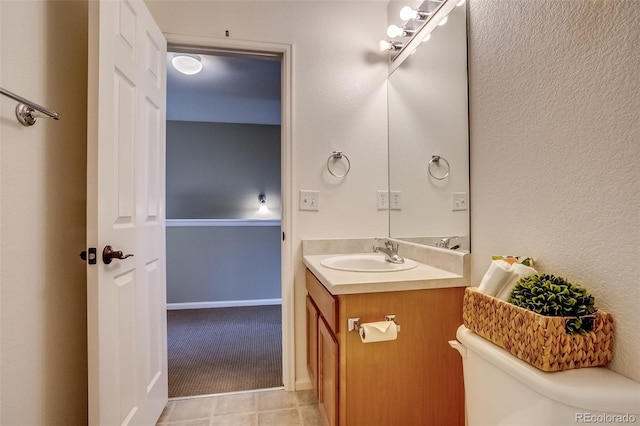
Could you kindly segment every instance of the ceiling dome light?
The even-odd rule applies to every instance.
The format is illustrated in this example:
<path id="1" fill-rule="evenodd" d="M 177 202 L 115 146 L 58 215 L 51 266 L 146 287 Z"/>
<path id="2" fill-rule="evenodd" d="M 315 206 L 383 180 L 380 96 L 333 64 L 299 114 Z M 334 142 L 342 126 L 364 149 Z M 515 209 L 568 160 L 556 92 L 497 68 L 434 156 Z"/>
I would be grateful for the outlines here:
<path id="1" fill-rule="evenodd" d="M 174 68 L 178 71 L 184 74 L 189 75 L 194 75 L 200 72 L 203 68 L 202 64 L 198 55 L 188 55 L 181 54 L 174 56 L 171 62 Z"/>

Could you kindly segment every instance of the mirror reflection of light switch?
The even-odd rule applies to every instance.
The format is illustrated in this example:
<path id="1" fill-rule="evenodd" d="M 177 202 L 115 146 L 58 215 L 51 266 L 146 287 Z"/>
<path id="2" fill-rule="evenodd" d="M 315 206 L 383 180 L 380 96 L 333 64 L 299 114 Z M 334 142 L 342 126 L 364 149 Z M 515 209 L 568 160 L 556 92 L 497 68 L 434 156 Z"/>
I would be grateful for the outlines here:
<path id="1" fill-rule="evenodd" d="M 390 191 L 390 209 L 393 210 L 401 210 L 402 208 L 402 202 L 401 191 Z"/>
<path id="2" fill-rule="evenodd" d="M 457 211 L 468 210 L 468 194 L 465 192 L 455 192 L 451 194 L 452 196 L 452 211 Z"/>

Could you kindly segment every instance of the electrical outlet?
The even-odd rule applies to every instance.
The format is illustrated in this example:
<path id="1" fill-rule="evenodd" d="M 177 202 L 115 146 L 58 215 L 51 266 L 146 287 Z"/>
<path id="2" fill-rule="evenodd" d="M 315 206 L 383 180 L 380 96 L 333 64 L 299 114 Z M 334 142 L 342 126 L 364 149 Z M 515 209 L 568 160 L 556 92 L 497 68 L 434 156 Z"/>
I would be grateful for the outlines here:
<path id="1" fill-rule="evenodd" d="M 300 190 L 299 195 L 299 210 L 314 211 L 319 211 L 319 191 L 304 190 Z"/>
<path id="2" fill-rule="evenodd" d="M 390 209 L 393 210 L 401 210 L 402 208 L 402 202 L 401 191 L 390 191 Z"/>
<path id="3" fill-rule="evenodd" d="M 387 210 L 389 207 L 389 195 L 388 191 L 384 190 L 378 190 L 377 193 L 377 209 L 380 210 Z"/>
<path id="4" fill-rule="evenodd" d="M 451 194 L 452 198 L 452 211 L 457 211 L 468 210 L 468 194 L 465 192 L 455 192 Z"/>

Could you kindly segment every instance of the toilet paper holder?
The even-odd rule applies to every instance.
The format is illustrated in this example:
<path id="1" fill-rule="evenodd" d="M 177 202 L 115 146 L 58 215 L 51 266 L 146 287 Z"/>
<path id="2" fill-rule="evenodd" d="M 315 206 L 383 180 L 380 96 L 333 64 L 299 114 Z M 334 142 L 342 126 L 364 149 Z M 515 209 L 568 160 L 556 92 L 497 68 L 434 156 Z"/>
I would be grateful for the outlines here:
<path id="1" fill-rule="evenodd" d="M 348 331 L 358 331 L 360 327 L 360 319 L 359 317 L 357 318 L 348 318 Z M 391 321 L 396 322 L 396 316 L 395 314 L 391 314 L 389 315 L 385 315 L 384 321 Z M 396 323 L 397 330 L 398 332 L 400 331 L 400 327 L 401 326 Z"/>

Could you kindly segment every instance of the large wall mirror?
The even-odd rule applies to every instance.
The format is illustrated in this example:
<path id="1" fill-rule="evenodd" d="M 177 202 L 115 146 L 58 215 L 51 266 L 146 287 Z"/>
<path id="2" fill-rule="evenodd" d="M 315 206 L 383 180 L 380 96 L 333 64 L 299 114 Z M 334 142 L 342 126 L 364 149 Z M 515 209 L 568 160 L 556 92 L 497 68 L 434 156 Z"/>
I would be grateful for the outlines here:
<path id="1" fill-rule="evenodd" d="M 401 64 L 394 63 L 388 81 L 389 123 L 389 143 L 390 237 L 425 244 L 465 250 L 470 250 L 469 231 L 469 149 L 466 6 L 453 8 L 445 25 L 435 26 L 428 41 L 419 43 L 417 49 L 411 54 L 403 52 Z M 393 207 L 395 194 L 399 194 L 399 209 Z"/>

